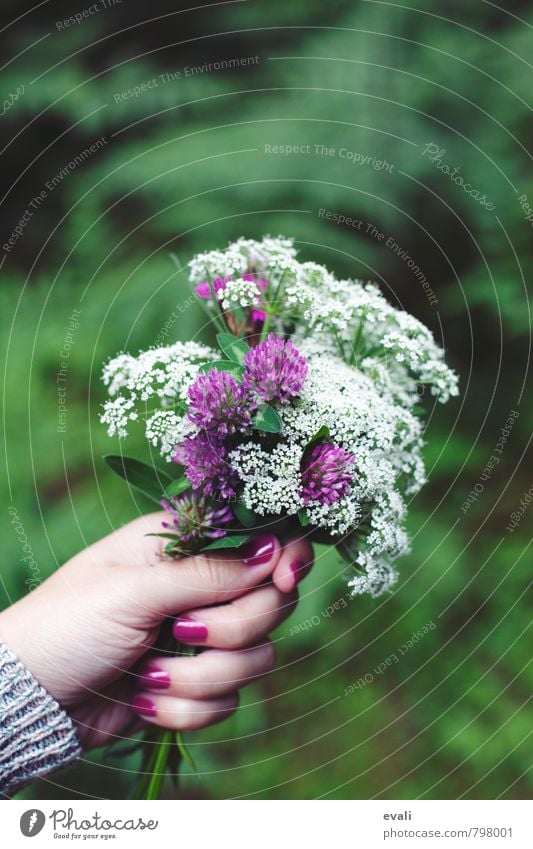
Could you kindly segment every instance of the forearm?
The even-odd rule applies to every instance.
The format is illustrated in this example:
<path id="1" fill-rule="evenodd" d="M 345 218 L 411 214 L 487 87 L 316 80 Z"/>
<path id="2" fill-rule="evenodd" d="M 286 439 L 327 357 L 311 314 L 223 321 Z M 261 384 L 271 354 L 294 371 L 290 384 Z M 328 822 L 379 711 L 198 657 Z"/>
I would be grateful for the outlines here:
<path id="1" fill-rule="evenodd" d="M 0 642 L 0 794 L 10 796 L 25 784 L 71 763 L 81 756 L 82 752 L 72 721 L 52 696 L 46 691 L 6 645 Z"/>

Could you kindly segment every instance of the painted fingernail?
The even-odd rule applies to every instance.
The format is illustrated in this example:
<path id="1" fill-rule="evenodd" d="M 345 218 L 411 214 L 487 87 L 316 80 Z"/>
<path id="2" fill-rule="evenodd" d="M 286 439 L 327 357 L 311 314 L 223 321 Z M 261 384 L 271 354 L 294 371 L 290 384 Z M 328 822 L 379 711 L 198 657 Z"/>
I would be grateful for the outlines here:
<path id="1" fill-rule="evenodd" d="M 311 564 L 301 560 L 295 560 L 290 563 L 289 567 L 294 579 L 294 587 L 306 576 L 310 570 Z"/>
<path id="2" fill-rule="evenodd" d="M 169 689 L 171 682 L 170 677 L 167 672 L 155 666 L 145 666 L 137 671 L 138 681 L 138 686 L 144 689 Z"/>
<path id="3" fill-rule="evenodd" d="M 153 701 L 143 696 L 138 695 L 132 700 L 131 707 L 136 713 L 142 716 L 146 716 L 155 717 L 157 713 L 156 707 Z"/>
<path id="4" fill-rule="evenodd" d="M 206 641 L 208 634 L 208 628 L 204 623 L 194 620 L 188 617 L 183 617 L 175 621 L 173 627 L 173 634 L 176 640 L 180 642 L 193 643 L 200 643 Z"/>
<path id="5" fill-rule="evenodd" d="M 260 534 L 246 544 L 243 553 L 243 563 L 247 566 L 254 566 L 264 564 L 271 560 L 275 547 L 275 537 L 271 534 Z"/>

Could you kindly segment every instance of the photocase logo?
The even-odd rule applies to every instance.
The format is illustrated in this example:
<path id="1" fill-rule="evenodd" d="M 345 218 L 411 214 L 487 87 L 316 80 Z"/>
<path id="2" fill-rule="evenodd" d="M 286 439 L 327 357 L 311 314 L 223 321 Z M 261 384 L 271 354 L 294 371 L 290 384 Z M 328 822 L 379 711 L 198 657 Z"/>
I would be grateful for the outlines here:
<path id="1" fill-rule="evenodd" d="M 32 837 L 37 835 L 43 829 L 46 819 L 45 815 L 41 810 L 35 809 L 30 809 L 22 814 L 20 821 L 20 828 L 23 835 L 27 837 Z"/>

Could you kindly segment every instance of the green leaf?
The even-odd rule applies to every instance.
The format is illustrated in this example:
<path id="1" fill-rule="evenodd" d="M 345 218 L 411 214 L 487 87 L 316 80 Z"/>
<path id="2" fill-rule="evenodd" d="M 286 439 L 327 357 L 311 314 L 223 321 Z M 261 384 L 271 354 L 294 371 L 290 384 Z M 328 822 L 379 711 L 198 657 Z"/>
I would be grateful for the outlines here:
<path id="1" fill-rule="evenodd" d="M 318 431 L 312 436 L 306 444 L 304 448 L 303 452 L 304 456 L 308 450 L 316 443 L 328 437 L 330 432 L 328 427 L 324 425 L 325 426 L 320 427 Z"/>
<path id="2" fill-rule="evenodd" d="M 254 527 L 257 523 L 257 515 L 241 501 L 231 505 L 234 514 L 240 523 L 246 527 Z"/>
<path id="3" fill-rule="evenodd" d="M 217 335 L 217 340 L 222 351 L 228 359 L 242 365 L 245 356 L 249 349 L 248 345 L 242 340 L 230 333 L 223 332 Z"/>
<path id="4" fill-rule="evenodd" d="M 329 436 L 329 432 L 330 432 L 328 427 L 324 425 L 319 429 L 309 441 L 306 445 L 310 445 L 320 440 Z"/>
<path id="5" fill-rule="evenodd" d="M 309 525 L 310 521 L 309 517 L 305 509 L 302 509 L 298 511 L 298 516 L 300 523 L 302 527 L 307 527 L 305 526 Z"/>
<path id="6" fill-rule="evenodd" d="M 166 486 L 173 480 L 165 471 L 147 464 L 141 461 L 121 455 L 105 455 L 103 459 L 113 471 L 146 496 L 159 504 Z"/>
<path id="7" fill-rule="evenodd" d="M 180 479 L 185 476 L 185 470 L 184 466 L 174 462 L 170 462 L 167 466 L 165 470 L 166 473 L 171 480 Z"/>
<path id="8" fill-rule="evenodd" d="M 219 549 L 226 549 L 239 548 L 252 537 L 249 535 L 233 535 L 220 538 L 207 545 L 202 548 L 202 551 L 205 551 Z"/>
<path id="9" fill-rule="evenodd" d="M 236 362 L 229 360 L 216 360 L 205 364 L 199 369 L 199 373 L 204 374 L 209 373 L 212 369 L 216 369 L 220 371 L 226 371 L 232 373 L 234 377 L 241 379 L 244 372 L 244 368 Z"/>
<path id="10" fill-rule="evenodd" d="M 281 420 L 275 409 L 267 405 L 263 405 L 257 412 L 253 420 L 253 427 L 264 432 L 277 433 L 281 432 L 282 426 Z"/>
<path id="11" fill-rule="evenodd" d="M 179 730 L 175 735 L 175 743 L 181 756 L 189 765 L 194 772 L 197 772 L 197 768 L 195 762 L 186 745 L 185 744 L 182 734 Z"/>
<path id="12" fill-rule="evenodd" d="M 184 476 L 177 478 L 170 483 L 165 488 L 164 494 L 168 497 L 172 497 L 179 496 L 187 490 L 191 488 L 191 484 L 189 480 Z"/>

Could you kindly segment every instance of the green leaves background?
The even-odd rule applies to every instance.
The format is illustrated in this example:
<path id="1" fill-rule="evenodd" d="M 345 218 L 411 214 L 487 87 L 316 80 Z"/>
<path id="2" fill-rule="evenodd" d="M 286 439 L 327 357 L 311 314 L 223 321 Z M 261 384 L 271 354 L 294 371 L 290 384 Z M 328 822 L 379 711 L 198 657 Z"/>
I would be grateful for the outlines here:
<path id="1" fill-rule="evenodd" d="M 344 591 L 336 558 L 319 550 L 318 568 L 302 583 L 299 609 L 279 633 L 279 671 L 244 694 L 244 707 L 229 723 L 195 735 L 201 779 L 188 778 L 189 795 L 309 798 L 529 797 L 530 673 L 528 516 L 511 535 L 504 528 L 530 484 L 530 400 L 523 390 L 531 337 L 527 287 L 532 274 L 531 228 L 517 199 L 524 193 L 531 203 L 531 13 L 526 3 L 441 3 L 319 2 L 226 3 L 188 12 L 165 0 L 147 14 L 145 2 L 130 0 L 60 33 L 55 22 L 72 14 L 72 3 L 44 4 L 0 33 L 5 95 L 24 85 L 24 95 L 1 117 L 8 145 L 2 154 L 3 245 L 32 199 L 64 166 L 102 135 L 106 144 L 54 187 L 3 264 L 0 303 L 5 376 L 4 501 L 15 510 L 43 578 L 84 546 L 155 504 L 108 471 L 100 457 L 126 447 L 110 443 L 97 418 L 104 393 L 98 377 L 103 360 L 117 352 L 196 337 L 213 343 L 202 312 L 169 254 L 184 262 L 197 251 L 221 246 L 239 236 L 284 233 L 295 236 L 304 257 L 329 264 L 338 275 L 377 279 L 386 295 L 429 325 L 447 349 L 447 357 L 462 376 L 462 396 L 453 406 L 432 410 L 426 434 L 429 484 L 409 510 L 414 552 L 401 563 L 402 580 L 395 594 L 377 602 L 364 598 L 325 614 Z M 4 605 L 26 592 L 29 574 L 12 514 L 5 511 L 1 570 Z M 95 765 L 69 773 L 64 794 L 124 797 L 129 779 L 93 756 Z M 58 433 L 57 380 L 67 321 L 74 307 L 82 310 L 68 359 L 66 433 Z M 461 508 L 484 470 L 511 409 L 521 410 L 497 469 L 466 513 Z M 371 684 L 345 697 L 346 685 L 371 672 L 429 620 L 438 626 Z M 491 214 L 449 179 L 424 152 L 429 143 L 444 149 L 443 160 L 495 203 Z M 243 55 L 259 58 L 241 69 L 185 75 L 185 68 Z M 390 237 L 421 267 L 439 301 L 433 307 L 406 261 L 387 244 Z M 122 100 L 115 97 L 141 83 L 178 70 L 183 76 Z M 128 442 L 127 453 L 160 467 L 140 435 Z M 309 145 L 309 153 L 287 156 L 267 152 L 264 145 Z M 390 168 L 351 164 L 341 149 L 390 164 Z M 361 226 L 338 225 L 319 211 L 334 211 L 361 222 Z M 26 10 L 17 0 L 2 3 L 6 23 Z M 42 784 L 24 795 L 54 796 L 53 785 Z M 320 624 L 295 630 L 316 615 Z"/>

